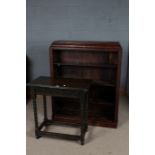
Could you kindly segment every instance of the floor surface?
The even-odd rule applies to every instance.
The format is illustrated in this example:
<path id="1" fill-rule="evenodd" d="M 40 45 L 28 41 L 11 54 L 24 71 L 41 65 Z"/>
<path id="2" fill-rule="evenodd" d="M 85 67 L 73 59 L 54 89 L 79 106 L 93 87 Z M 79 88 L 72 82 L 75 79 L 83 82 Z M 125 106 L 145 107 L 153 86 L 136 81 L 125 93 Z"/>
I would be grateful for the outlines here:
<path id="1" fill-rule="evenodd" d="M 128 108 L 129 110 L 128 103 L 128 99 L 124 97 L 120 97 L 119 116 L 119 122 L 118 127 L 119 128 L 115 129 L 100 127 L 89 126 L 88 131 L 85 138 L 85 145 L 83 146 L 80 145 L 80 142 L 76 141 L 72 141 L 52 138 L 43 137 L 39 139 L 36 139 L 34 135 L 34 126 L 33 111 L 32 103 L 31 99 L 27 105 L 27 117 L 26 115 L 27 121 L 26 119 L 27 132 L 26 136 L 27 142 L 26 141 L 27 149 L 27 155 L 128 155 L 129 153 L 129 123 L 128 119 L 129 115 Z M 47 129 L 50 130 L 59 132 L 72 133 L 79 133 L 79 129 L 75 128 L 61 127 L 52 126 L 52 127 Z M 38 104 L 38 111 L 39 119 L 43 119 L 42 104 Z M 50 97 L 47 97 L 48 106 L 48 110 L 50 109 Z M 39 96 L 37 98 L 37 102 L 42 102 L 42 98 L 43 97 Z M 50 115 L 50 111 L 48 111 L 49 115 Z"/>

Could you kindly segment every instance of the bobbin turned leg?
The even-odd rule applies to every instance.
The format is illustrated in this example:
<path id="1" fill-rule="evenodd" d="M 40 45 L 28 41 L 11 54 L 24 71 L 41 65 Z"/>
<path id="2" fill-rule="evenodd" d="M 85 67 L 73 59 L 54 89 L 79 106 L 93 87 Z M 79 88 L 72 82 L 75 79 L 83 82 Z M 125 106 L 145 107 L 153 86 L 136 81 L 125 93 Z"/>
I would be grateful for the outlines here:
<path id="1" fill-rule="evenodd" d="M 87 94 L 83 93 L 82 92 L 80 100 L 80 104 L 81 108 L 80 107 L 81 113 L 81 145 L 84 145 L 84 141 L 85 133 L 88 127 L 87 118 L 87 109 L 88 111 L 87 106 Z"/>
<path id="2" fill-rule="evenodd" d="M 33 92 L 33 106 L 34 114 L 35 128 L 35 136 L 37 139 L 41 137 L 39 134 L 38 121 L 37 109 L 36 98 L 36 94 L 34 89 Z"/>
<path id="3" fill-rule="evenodd" d="M 88 130 L 88 94 L 86 94 L 85 108 L 85 132 L 89 131 Z"/>
<path id="4" fill-rule="evenodd" d="M 47 122 L 48 118 L 47 117 L 47 106 L 46 99 L 46 95 L 43 95 L 43 103 L 44 115 L 44 121 Z M 46 124 L 47 123 L 45 123 L 45 124 Z"/>
<path id="5" fill-rule="evenodd" d="M 55 112 L 55 104 L 54 97 L 51 96 L 51 113 L 52 111 L 51 119 L 54 120 Z"/>

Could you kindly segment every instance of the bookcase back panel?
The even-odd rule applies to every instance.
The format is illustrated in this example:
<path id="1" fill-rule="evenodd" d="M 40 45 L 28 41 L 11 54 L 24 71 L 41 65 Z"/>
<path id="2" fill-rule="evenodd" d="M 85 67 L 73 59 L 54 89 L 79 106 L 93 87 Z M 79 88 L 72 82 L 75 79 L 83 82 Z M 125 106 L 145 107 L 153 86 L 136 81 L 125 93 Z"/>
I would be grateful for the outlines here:
<path id="1" fill-rule="evenodd" d="M 111 52 L 110 54 L 107 52 L 97 51 L 99 52 L 91 51 L 65 51 L 57 50 L 56 52 L 55 50 L 54 57 L 54 62 L 68 63 L 70 64 L 74 63 L 75 64 L 117 64 L 117 62 L 118 56 L 116 52 Z"/>
<path id="2" fill-rule="evenodd" d="M 109 102 L 113 104 L 114 104 L 115 98 L 116 96 L 115 91 L 115 87 L 102 86 L 96 85 L 94 84 L 91 88 L 90 95 L 91 99 L 96 100 L 98 100 L 102 101 L 103 100 L 105 102 Z"/>
<path id="3" fill-rule="evenodd" d="M 71 78 L 89 79 L 96 80 L 102 80 L 106 82 L 109 82 L 114 83 L 116 79 L 115 80 L 116 76 L 116 70 L 109 68 L 111 69 L 107 68 L 97 68 L 87 67 L 83 66 L 85 67 L 79 66 L 81 67 L 77 66 L 58 66 L 57 72 L 56 73 L 56 77 Z"/>
<path id="4" fill-rule="evenodd" d="M 55 97 L 54 99 L 55 103 L 57 103 L 55 107 L 55 111 L 57 115 L 65 115 L 69 116 L 69 115 L 73 116 L 73 115 L 78 117 L 80 114 L 80 108 L 79 103 L 80 105 L 79 101 L 69 98 L 59 98 Z M 89 117 L 102 118 L 102 116 L 105 116 L 107 120 L 112 121 L 113 121 L 114 113 L 115 112 L 111 110 L 111 106 L 108 106 L 103 103 L 103 104 L 101 103 L 97 105 L 96 105 L 94 101 L 94 103 L 90 101 L 89 103 L 88 112 Z"/>

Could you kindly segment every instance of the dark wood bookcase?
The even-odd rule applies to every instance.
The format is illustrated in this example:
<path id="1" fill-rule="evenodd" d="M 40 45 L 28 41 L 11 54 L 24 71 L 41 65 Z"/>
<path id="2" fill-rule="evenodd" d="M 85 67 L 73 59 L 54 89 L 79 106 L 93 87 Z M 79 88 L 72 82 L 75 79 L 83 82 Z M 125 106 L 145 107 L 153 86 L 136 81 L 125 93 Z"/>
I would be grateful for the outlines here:
<path id="1" fill-rule="evenodd" d="M 109 127 L 117 127 L 118 117 L 119 92 L 121 63 L 121 59 L 122 49 L 119 42 L 103 42 L 81 41 L 56 41 L 51 44 L 49 49 L 50 59 L 50 73 L 52 77 L 57 78 L 68 78 L 89 79 L 93 80 L 89 96 L 89 115 L 88 113 L 89 119 L 89 124 L 91 125 Z M 52 101 L 54 113 L 53 114 L 53 119 L 59 121 L 79 123 L 79 103 L 77 100 L 68 98 L 60 98 L 52 97 Z"/>

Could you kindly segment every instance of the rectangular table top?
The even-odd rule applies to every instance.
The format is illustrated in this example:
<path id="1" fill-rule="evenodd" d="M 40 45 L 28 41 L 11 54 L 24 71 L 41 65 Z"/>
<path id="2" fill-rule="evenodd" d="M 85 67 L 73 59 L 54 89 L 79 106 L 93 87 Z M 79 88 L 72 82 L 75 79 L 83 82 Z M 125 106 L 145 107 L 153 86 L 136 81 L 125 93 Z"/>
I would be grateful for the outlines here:
<path id="1" fill-rule="evenodd" d="M 37 78 L 31 82 L 27 84 L 27 86 L 34 87 L 54 88 L 65 89 L 69 89 L 88 90 L 91 84 L 92 80 L 84 79 L 78 79 L 64 78 L 54 79 L 50 77 L 42 76 L 41 76 Z"/>

